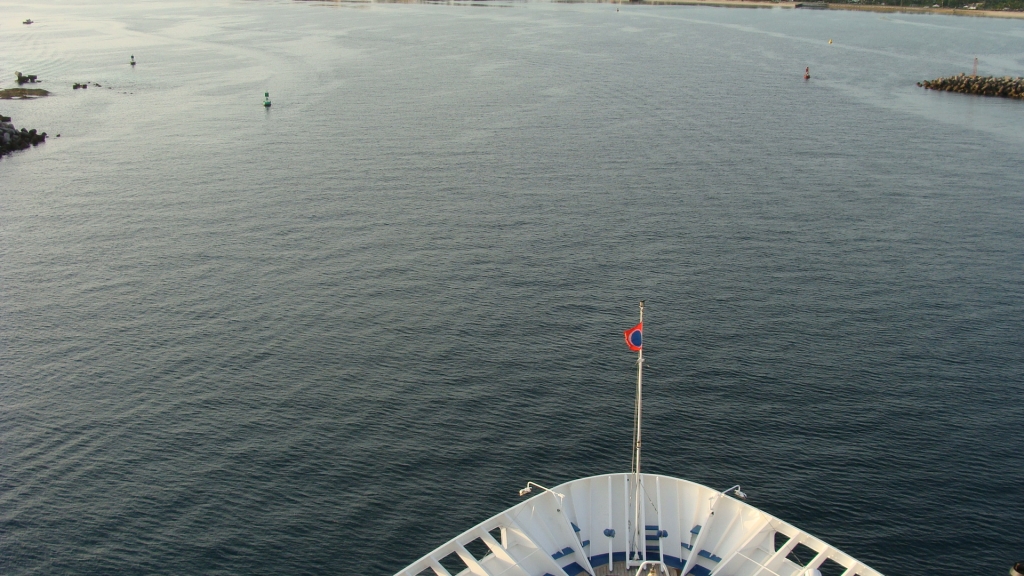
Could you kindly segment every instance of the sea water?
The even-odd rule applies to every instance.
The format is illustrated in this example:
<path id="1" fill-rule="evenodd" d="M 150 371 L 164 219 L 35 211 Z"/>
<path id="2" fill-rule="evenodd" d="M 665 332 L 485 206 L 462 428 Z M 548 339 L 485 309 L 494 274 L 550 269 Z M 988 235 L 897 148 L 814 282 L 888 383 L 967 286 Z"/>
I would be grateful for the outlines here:
<path id="1" fill-rule="evenodd" d="M 530 480 L 546 485 L 629 468 L 635 366 L 621 333 L 636 323 L 638 300 L 646 299 L 644 469 L 723 488 L 740 483 L 752 504 L 809 531 L 888 575 L 1000 574 L 1024 555 L 1024 425 L 1024 102 L 924 91 L 915 82 L 960 72 L 1024 76 L 1024 21 L 881 13 L 559 3 L 388 4 L 246 1 L 81 2 L 6 2 L 0 6 L 0 83 L 11 87 L 15 71 L 40 75 L 48 99 L 0 102 L 17 126 L 48 132 L 47 143 L 0 159 L 0 572 L 7 574 L 391 574 L 450 538 L 518 501 L 517 490 Z"/>

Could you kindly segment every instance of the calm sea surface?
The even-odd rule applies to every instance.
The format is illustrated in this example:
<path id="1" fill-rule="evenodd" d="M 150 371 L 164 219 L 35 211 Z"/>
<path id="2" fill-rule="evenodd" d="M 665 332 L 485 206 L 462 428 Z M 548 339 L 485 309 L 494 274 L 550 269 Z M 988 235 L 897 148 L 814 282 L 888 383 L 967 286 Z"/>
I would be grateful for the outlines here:
<path id="1" fill-rule="evenodd" d="M 518 501 L 516 491 L 530 479 L 546 485 L 628 468 L 634 369 L 621 332 L 635 323 L 638 299 L 647 299 L 646 469 L 722 488 L 739 483 L 755 505 L 821 537 L 888 575 L 1004 574 L 1024 547 L 1024 102 L 925 92 L 914 82 L 959 72 L 1024 76 L 1024 21 L 895 14 L 582 4 L 345 4 L 267 1 L 58 2 L 5 0 L 0 6 L 0 82 L 10 88 L 16 70 L 42 77 L 49 99 L 0 102 L 17 126 L 48 131 L 49 142 L 0 160 L 0 574 L 391 574 L 452 536 Z M 100 83 L 75 92 L 72 82 Z"/>

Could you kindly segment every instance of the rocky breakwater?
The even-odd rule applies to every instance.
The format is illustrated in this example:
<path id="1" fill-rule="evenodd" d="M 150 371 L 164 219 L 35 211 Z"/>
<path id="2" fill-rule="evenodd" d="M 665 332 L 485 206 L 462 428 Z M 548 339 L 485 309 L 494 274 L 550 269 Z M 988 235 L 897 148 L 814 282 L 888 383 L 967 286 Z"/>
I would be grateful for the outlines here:
<path id="1" fill-rule="evenodd" d="M 16 129 L 12 123 L 10 117 L 0 116 L 0 157 L 16 150 L 21 150 L 38 144 L 45 141 L 47 136 L 46 132 L 38 133 L 35 129 L 27 130 L 23 128 L 20 130 Z"/>
<path id="2" fill-rule="evenodd" d="M 1012 98 L 1024 100 L 1024 78 L 1020 77 L 1014 78 L 1009 76 L 1001 77 L 987 77 L 962 74 L 949 77 L 944 77 L 929 81 L 917 82 L 918 86 L 928 89 L 961 93 Z"/>

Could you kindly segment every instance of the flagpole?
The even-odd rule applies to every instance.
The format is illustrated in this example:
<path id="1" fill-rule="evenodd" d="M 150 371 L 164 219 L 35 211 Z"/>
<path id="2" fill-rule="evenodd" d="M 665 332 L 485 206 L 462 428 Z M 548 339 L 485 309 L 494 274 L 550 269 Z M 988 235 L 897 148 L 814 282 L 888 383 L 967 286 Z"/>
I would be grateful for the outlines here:
<path id="1" fill-rule="evenodd" d="M 637 386 L 635 406 L 635 415 L 634 442 L 632 459 L 633 507 L 634 512 L 632 537 L 633 543 L 633 550 L 632 559 L 639 561 L 645 560 L 646 553 L 644 533 L 641 523 L 642 491 L 640 483 L 642 434 L 642 379 L 643 357 L 642 341 L 643 337 L 641 331 L 641 346 L 638 352 L 637 369 Z M 644 302 L 641 300 L 639 305 L 640 311 L 640 326 L 643 322 Z"/>

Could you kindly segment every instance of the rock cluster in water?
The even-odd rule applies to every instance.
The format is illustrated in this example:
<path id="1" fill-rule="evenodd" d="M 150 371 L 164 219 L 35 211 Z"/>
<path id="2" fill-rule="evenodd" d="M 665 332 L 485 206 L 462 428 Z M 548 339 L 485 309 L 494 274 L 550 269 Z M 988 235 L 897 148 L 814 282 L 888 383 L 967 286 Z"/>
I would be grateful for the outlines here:
<path id="1" fill-rule="evenodd" d="M 25 83 L 35 83 L 39 80 L 37 75 L 24 75 L 20 72 L 16 72 L 16 81 L 19 86 Z"/>
<path id="2" fill-rule="evenodd" d="M 967 75 L 962 73 L 955 76 L 939 78 L 931 81 L 918 82 L 917 85 L 928 89 L 961 93 L 1024 99 L 1024 78 L 1020 77 L 1015 78 L 1008 76 L 998 78 Z"/>
<path id="3" fill-rule="evenodd" d="M 27 130 L 23 128 L 19 131 L 12 125 L 10 117 L 0 116 L 0 157 L 16 150 L 21 150 L 38 144 L 45 141 L 47 134 L 44 132 L 40 134 L 35 129 Z"/>

